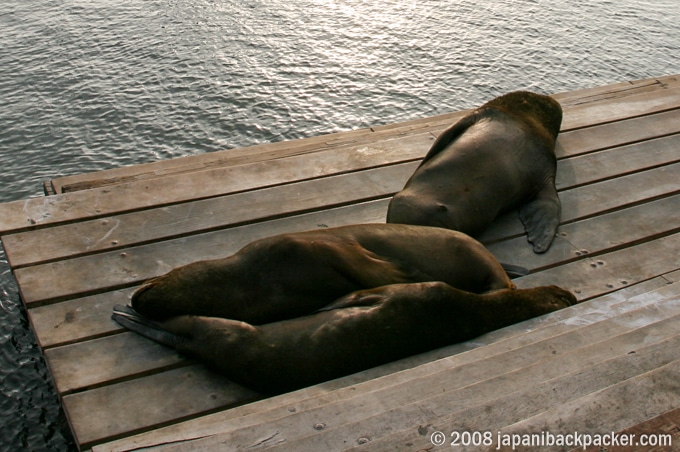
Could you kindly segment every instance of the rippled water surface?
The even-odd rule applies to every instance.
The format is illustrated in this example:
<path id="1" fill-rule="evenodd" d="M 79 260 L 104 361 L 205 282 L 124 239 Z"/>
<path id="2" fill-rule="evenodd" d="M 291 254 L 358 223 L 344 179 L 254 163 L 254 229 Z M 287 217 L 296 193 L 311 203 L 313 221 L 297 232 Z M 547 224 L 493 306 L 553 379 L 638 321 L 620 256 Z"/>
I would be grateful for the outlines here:
<path id="1" fill-rule="evenodd" d="M 0 12 L 0 203 L 42 194 L 42 182 L 54 177 L 261 143 L 296 138 L 411 119 L 472 107 L 509 90 L 522 89 L 551 93 L 629 80 L 680 73 L 680 3 L 675 0 L 550 1 L 546 0 L 393 0 L 371 1 L 349 0 L 4 0 Z M 39 351 L 29 328 L 5 255 L 0 251 L 0 424 L 3 450 L 68 450 L 74 447 Z"/>

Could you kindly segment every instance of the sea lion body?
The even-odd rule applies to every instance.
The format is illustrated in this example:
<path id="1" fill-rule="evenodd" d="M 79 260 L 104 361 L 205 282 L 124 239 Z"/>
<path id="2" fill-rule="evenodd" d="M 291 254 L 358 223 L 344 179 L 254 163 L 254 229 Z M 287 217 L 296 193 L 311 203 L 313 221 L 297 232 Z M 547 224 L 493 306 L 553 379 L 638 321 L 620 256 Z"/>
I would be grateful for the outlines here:
<path id="1" fill-rule="evenodd" d="M 391 284 L 432 281 L 442 281 L 463 290 L 480 293 L 514 286 L 501 266 L 489 251 L 478 242 L 465 234 L 440 228 L 390 224 L 365 224 L 278 235 L 253 242 L 232 256 L 222 259 L 196 262 L 176 269 L 145 284 L 132 295 L 132 305 L 136 311 L 149 318 L 159 319 L 185 314 L 219 317 L 261 324 L 308 314 L 353 291 Z"/>
<path id="2" fill-rule="evenodd" d="M 547 96 L 520 91 L 507 94 L 488 102 L 447 129 L 437 138 L 425 158 L 402 190 L 393 197 L 388 209 L 387 222 L 445 227 L 476 236 L 486 229 L 498 215 L 517 208 L 535 252 L 545 252 L 551 244 L 560 221 L 561 207 L 555 186 L 556 163 L 555 144 L 561 125 L 562 111 L 558 102 Z"/>
<path id="3" fill-rule="evenodd" d="M 555 286 L 511 290 L 503 289 L 479 295 L 459 290 L 441 282 L 398 284 L 355 292 L 341 298 L 324 310 L 307 316 L 258 326 L 234 320 L 196 316 L 181 316 L 159 323 L 158 327 L 170 333 L 162 342 L 175 347 L 179 351 L 194 357 L 231 379 L 261 392 L 278 393 L 325 381 L 439 347 L 473 338 L 487 332 L 574 304 L 576 300 L 572 294 Z M 131 323 L 130 328 L 145 335 L 145 326 Z"/>

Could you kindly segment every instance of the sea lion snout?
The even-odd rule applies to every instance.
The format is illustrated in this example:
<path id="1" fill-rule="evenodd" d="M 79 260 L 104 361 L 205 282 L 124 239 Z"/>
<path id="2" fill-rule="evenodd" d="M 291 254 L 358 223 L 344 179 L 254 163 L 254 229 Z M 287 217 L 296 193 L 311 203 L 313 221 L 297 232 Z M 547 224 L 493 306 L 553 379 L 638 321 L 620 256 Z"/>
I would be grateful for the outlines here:
<path id="1" fill-rule="evenodd" d="M 388 208 L 387 219 L 387 223 L 406 224 L 441 227 L 458 231 L 463 232 L 462 225 L 458 224 L 455 217 L 451 215 L 449 206 L 439 200 L 433 199 L 423 195 L 415 196 L 404 192 L 400 192 L 393 197 Z"/>

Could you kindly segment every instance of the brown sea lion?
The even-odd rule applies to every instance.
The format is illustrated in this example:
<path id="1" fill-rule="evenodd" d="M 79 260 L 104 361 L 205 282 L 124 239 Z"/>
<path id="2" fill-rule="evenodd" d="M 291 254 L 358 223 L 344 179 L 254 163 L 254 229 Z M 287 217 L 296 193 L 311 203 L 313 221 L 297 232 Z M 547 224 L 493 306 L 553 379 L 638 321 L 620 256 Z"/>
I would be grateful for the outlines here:
<path id="1" fill-rule="evenodd" d="M 257 324 L 266 323 L 308 314 L 353 291 L 398 283 L 442 281 L 460 289 L 476 293 L 514 287 L 506 273 L 491 253 L 478 242 L 465 234 L 447 229 L 407 225 L 365 224 L 278 235 L 253 242 L 228 258 L 193 263 L 173 270 L 148 282 L 133 294 L 131 302 L 135 310 L 148 318 L 159 319 L 185 314 L 227 318 Z"/>
<path id="2" fill-rule="evenodd" d="M 510 93 L 492 100 L 466 116 L 443 132 L 436 140 L 420 165 L 401 191 L 394 196 L 388 208 L 387 222 L 436 226 L 448 228 L 476 236 L 488 227 L 499 214 L 519 207 L 519 216 L 536 253 L 546 252 L 553 240 L 561 217 L 561 206 L 555 186 L 556 163 L 555 144 L 562 120 L 562 110 L 558 102 L 547 96 L 521 91 Z"/>
<path id="3" fill-rule="evenodd" d="M 114 318 L 126 327 L 196 358 L 232 380 L 264 393 L 280 393 L 335 378 L 439 347 L 473 338 L 487 332 L 572 305 L 577 301 L 571 293 L 554 286 L 525 289 L 503 289 L 480 295 L 459 290 L 441 282 L 390 285 L 352 293 L 338 300 L 327 308 L 311 315 L 258 326 L 244 322 L 219 318 L 185 315 L 157 323 L 149 322 L 120 306 L 116 307 Z"/>

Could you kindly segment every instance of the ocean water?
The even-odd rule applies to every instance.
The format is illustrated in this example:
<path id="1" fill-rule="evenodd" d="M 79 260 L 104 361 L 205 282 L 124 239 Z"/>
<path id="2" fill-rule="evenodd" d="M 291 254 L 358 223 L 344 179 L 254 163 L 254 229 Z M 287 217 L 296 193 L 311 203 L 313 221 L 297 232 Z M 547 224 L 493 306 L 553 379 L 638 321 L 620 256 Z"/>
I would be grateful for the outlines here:
<path id="1" fill-rule="evenodd" d="M 239 0 L 3 0 L 0 12 L 0 203 L 42 195 L 42 181 L 56 177 L 268 142 L 298 138 L 413 119 L 473 107 L 505 92 L 523 88 L 547 94 L 623 81 L 680 73 L 680 3 L 675 0 L 602 0 L 558 2 L 543 0 Z M 75 448 L 43 360 L 30 330 L 6 256 L 0 253 L 0 450 L 71 450 Z"/>

